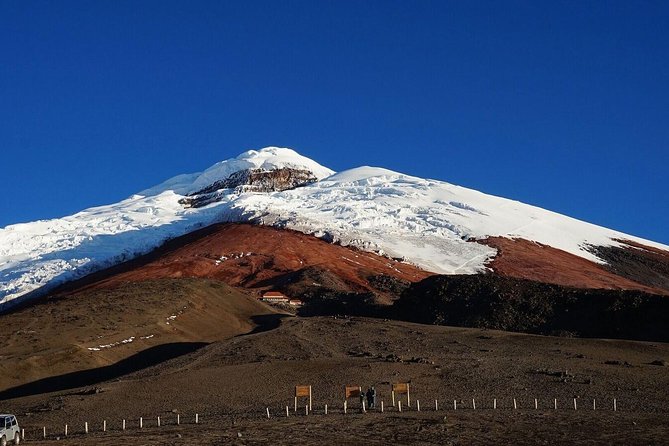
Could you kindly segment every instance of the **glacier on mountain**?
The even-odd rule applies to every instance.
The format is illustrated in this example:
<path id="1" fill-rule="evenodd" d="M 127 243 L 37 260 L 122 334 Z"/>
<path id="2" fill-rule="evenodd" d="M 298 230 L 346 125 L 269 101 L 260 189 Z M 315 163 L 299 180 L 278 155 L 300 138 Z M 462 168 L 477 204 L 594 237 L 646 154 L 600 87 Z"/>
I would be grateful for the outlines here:
<path id="1" fill-rule="evenodd" d="M 22 296 L 38 295 L 57 285 L 148 252 L 170 239 L 216 222 L 251 222 L 293 229 L 343 244 L 403 259 L 432 272 L 450 274 L 471 274 L 485 271 L 487 262 L 496 254 L 495 249 L 473 241 L 490 236 L 518 237 L 546 244 L 596 262 L 601 262 L 585 245 L 617 246 L 615 239 L 628 239 L 669 251 L 669 247 L 584 222 L 536 207 L 435 180 L 417 178 L 380 168 L 362 167 L 336 173 L 289 149 L 271 147 L 256 151 L 248 151 L 233 159 L 218 163 L 203 172 L 177 176 L 118 203 L 88 209 L 64 218 L 8 226 L 0 230 L 0 306 L 18 302 Z M 215 201 L 197 209 L 182 205 L 185 197 L 243 170 L 265 171 L 284 169 L 309 170 L 320 181 L 298 188 L 273 192 L 258 192 L 229 188 L 218 193 Z"/>

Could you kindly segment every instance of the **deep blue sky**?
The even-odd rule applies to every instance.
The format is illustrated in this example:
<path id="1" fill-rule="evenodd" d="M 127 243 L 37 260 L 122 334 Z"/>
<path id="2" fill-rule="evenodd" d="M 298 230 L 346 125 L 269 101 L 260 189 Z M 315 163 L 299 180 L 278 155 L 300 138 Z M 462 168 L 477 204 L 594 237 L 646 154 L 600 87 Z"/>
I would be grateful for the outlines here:
<path id="1" fill-rule="evenodd" d="M 443 180 L 533 204 L 637 235 L 669 244 L 669 24 L 669 2 L 561 1 L 265 1 L 48 1 L 0 0 L 0 225 L 63 216 L 87 207 L 114 202 L 174 175 L 200 170 L 248 149 L 271 145 L 288 146 L 336 170 L 367 164 Z"/>

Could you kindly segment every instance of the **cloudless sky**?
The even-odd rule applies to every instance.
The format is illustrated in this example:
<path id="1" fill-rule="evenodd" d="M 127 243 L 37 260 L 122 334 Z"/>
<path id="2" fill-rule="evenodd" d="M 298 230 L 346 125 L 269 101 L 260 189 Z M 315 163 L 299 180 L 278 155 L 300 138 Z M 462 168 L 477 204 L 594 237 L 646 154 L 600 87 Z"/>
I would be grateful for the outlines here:
<path id="1" fill-rule="evenodd" d="M 115 202 L 177 174 L 199 171 L 251 148 L 287 146 L 337 171 L 372 164 L 421 177 L 434 178 L 533 204 L 591 222 L 669 244 L 669 2 L 627 1 L 314 1 L 56 1 L 0 0 L 0 228 L 13 223 L 64 216 L 90 206 Z"/>

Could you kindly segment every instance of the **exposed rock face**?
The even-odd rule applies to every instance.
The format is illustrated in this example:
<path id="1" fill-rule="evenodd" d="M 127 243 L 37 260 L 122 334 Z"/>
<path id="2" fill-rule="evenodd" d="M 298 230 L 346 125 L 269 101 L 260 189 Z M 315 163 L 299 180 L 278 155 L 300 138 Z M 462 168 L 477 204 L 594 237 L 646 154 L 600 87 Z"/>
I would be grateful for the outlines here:
<path id="1" fill-rule="evenodd" d="M 664 290 L 665 294 L 669 294 L 669 252 L 651 247 L 629 240 L 616 240 L 624 244 L 622 247 L 613 247 L 591 246 L 591 251 L 607 262 L 605 268 L 619 276 L 629 279 L 653 288 Z"/>
<path id="2" fill-rule="evenodd" d="M 235 192 L 271 192 L 291 189 L 316 182 L 317 178 L 311 171 L 287 168 L 283 168 L 268 171 L 260 169 L 252 169 L 242 170 L 231 174 L 228 178 L 216 182 L 196 192 L 179 201 L 187 207 L 198 208 L 217 201 L 223 196 L 230 193 L 229 189 L 235 189 Z"/>

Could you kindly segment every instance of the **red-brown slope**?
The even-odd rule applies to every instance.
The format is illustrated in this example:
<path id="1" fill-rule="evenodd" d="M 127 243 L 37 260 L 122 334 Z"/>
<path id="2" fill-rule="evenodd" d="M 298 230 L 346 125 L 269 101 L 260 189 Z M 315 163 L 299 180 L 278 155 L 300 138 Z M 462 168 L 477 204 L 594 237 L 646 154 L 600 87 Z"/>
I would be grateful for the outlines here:
<path id="1" fill-rule="evenodd" d="M 363 251 L 328 243 L 315 237 L 295 231 L 247 224 L 218 224 L 176 239 L 147 256 L 91 276 L 73 287 L 80 290 L 83 284 L 87 288 L 113 287 L 125 282 L 167 278 L 209 278 L 223 281 L 230 285 L 251 288 L 270 288 L 288 274 L 312 267 L 323 269 L 343 280 L 353 291 L 366 291 L 371 289 L 367 277 L 382 274 L 406 281 L 416 282 L 432 274 L 416 267 Z"/>
<path id="2" fill-rule="evenodd" d="M 512 239 L 501 237 L 491 237 L 479 242 L 498 249 L 498 255 L 487 265 L 498 273 L 502 275 L 579 288 L 621 289 L 636 290 L 657 294 L 669 294 L 667 290 L 644 285 L 628 278 L 621 276 L 598 264 L 564 251 L 535 242 L 522 239 Z"/>

